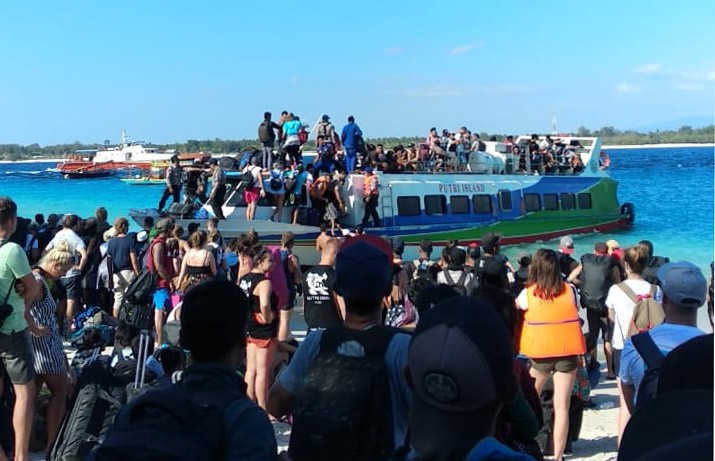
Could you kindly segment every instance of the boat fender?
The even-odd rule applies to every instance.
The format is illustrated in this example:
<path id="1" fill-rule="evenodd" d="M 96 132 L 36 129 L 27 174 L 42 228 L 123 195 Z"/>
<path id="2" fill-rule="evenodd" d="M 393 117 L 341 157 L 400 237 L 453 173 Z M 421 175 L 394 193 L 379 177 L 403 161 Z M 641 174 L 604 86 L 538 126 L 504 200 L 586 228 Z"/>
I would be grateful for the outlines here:
<path id="1" fill-rule="evenodd" d="M 624 203 L 621 207 L 621 215 L 625 217 L 630 223 L 634 223 L 635 219 L 635 208 L 633 203 L 627 202 L 628 203 Z"/>

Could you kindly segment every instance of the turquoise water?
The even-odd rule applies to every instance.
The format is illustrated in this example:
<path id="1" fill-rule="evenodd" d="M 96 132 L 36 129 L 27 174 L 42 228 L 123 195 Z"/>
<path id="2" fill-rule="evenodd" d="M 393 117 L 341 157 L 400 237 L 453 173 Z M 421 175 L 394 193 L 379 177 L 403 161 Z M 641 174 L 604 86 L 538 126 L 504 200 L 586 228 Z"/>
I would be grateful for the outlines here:
<path id="1" fill-rule="evenodd" d="M 714 232 L 714 165 L 713 148 L 709 147 L 691 148 L 660 148 L 617 150 L 609 150 L 612 164 L 610 175 L 619 181 L 619 201 L 635 203 L 636 223 L 632 230 L 608 235 L 593 234 L 576 238 L 576 254 L 590 252 L 596 242 L 614 238 L 624 247 L 646 238 L 653 242 L 657 253 L 675 260 L 685 259 L 693 262 L 709 272 L 709 262 L 713 260 Z M 91 180 L 64 180 L 59 173 L 50 171 L 55 165 L 50 163 L 0 164 L 0 195 L 11 195 L 18 204 L 21 216 L 31 217 L 36 213 L 62 213 L 71 212 L 84 216 L 92 216 L 97 207 L 104 206 L 109 210 L 111 220 L 127 213 L 130 208 L 155 208 L 162 192 L 161 186 L 130 186 L 119 181 L 119 177 Z M 533 251 L 542 245 L 519 245 L 503 250 L 512 259 L 521 251 Z M 548 246 L 555 247 L 555 242 L 549 242 Z"/>

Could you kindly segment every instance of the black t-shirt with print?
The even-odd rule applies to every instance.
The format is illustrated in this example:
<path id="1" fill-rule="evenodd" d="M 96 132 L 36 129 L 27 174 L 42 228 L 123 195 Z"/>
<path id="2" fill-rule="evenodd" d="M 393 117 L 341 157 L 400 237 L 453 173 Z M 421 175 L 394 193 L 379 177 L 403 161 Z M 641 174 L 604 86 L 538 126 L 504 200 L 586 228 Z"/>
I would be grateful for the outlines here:
<path id="1" fill-rule="evenodd" d="M 304 274 L 303 281 L 304 311 L 304 319 L 309 328 L 327 328 L 338 325 L 342 323 L 338 315 L 338 309 L 334 301 L 333 288 L 335 281 L 334 270 L 331 266 L 321 265 L 316 265 Z"/>

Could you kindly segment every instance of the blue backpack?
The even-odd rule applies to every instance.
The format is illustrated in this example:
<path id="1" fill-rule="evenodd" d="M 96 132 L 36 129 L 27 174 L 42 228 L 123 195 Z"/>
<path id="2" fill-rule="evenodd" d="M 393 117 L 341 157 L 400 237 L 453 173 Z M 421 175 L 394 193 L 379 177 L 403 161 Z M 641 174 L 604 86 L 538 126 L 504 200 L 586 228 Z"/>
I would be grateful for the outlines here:
<path id="1" fill-rule="evenodd" d="M 646 371 L 637 391 L 636 408 L 640 407 L 649 401 L 654 399 L 656 395 L 660 371 L 665 356 L 658 347 L 648 332 L 648 331 L 631 336 L 632 342 L 636 350 L 644 361 Z"/>

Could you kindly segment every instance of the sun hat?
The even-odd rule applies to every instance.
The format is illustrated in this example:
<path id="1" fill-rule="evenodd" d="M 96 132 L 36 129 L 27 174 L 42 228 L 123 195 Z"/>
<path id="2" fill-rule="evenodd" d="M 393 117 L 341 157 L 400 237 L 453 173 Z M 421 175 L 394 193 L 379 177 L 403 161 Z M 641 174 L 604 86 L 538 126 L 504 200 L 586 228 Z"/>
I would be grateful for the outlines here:
<path id="1" fill-rule="evenodd" d="M 140 232 L 136 234 L 136 238 L 137 242 L 141 243 L 144 242 L 148 239 L 148 233 L 145 231 L 140 231 Z"/>
<path id="2" fill-rule="evenodd" d="M 699 308 L 706 301 L 707 282 L 700 269 L 692 263 L 685 261 L 664 264 L 658 271 L 657 275 L 658 283 L 664 293 L 671 302 L 682 307 L 686 307 Z"/>

